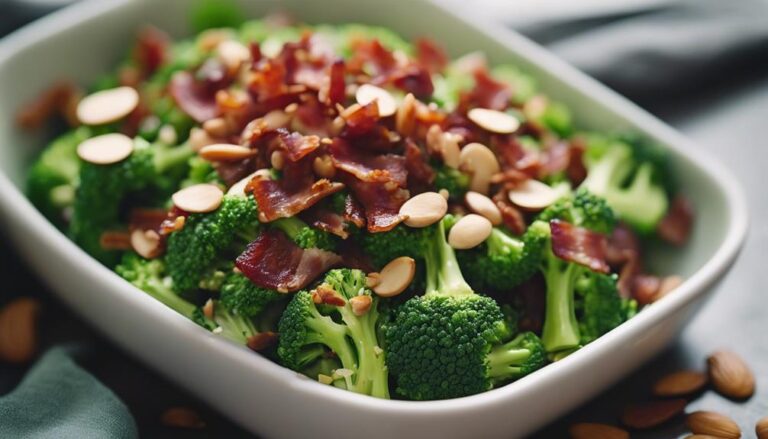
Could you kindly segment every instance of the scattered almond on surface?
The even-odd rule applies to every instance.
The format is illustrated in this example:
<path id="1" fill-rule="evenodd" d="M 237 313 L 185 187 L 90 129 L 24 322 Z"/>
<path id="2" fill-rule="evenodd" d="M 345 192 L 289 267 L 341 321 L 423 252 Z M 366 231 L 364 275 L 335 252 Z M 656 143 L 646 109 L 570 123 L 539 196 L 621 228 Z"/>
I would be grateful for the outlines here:
<path id="1" fill-rule="evenodd" d="M 197 412 L 187 407 L 172 407 L 163 412 L 161 418 L 161 422 L 165 425 L 171 427 L 191 429 L 203 429 L 206 425 Z"/>
<path id="2" fill-rule="evenodd" d="M 77 148 L 77 155 L 83 160 L 89 163 L 100 165 L 105 165 L 117 163 L 125 159 L 131 155 L 133 151 L 133 140 L 129 137 L 119 133 L 111 133 L 90 138 L 79 144 Z"/>
<path id="3" fill-rule="evenodd" d="M 14 300 L 5 305 L 0 311 L 0 360 L 12 363 L 26 363 L 36 354 L 38 342 L 37 321 L 40 305 L 38 300 L 26 297 L 22 297 Z"/>
<path id="4" fill-rule="evenodd" d="M 172 195 L 173 202 L 178 208 L 191 213 L 204 213 L 211 212 L 217 209 L 220 205 L 224 195 L 222 190 L 218 186 L 211 184 L 197 184 L 180 190 Z"/>
<path id="5" fill-rule="evenodd" d="M 578 423 L 570 426 L 569 431 L 570 437 L 573 439 L 629 439 L 629 433 L 622 429 L 605 424 L 595 423 Z"/>
<path id="6" fill-rule="evenodd" d="M 621 420 L 623 424 L 629 427 L 637 429 L 647 429 L 655 427 L 664 423 L 681 414 L 684 410 L 688 402 L 684 399 L 671 399 L 669 400 L 652 401 L 646 403 L 631 405 L 626 408 L 621 416 Z"/>
<path id="7" fill-rule="evenodd" d="M 504 134 L 511 134 L 518 130 L 520 123 L 518 119 L 511 115 L 506 113 L 494 110 L 482 108 L 474 108 L 467 113 L 467 117 L 473 122 L 482 128 L 493 133 Z"/>
<path id="8" fill-rule="evenodd" d="M 377 274 L 372 273 L 367 276 L 370 278 L 377 279 L 378 282 L 372 288 L 375 293 L 382 297 L 393 297 L 403 292 L 411 283 L 415 274 L 415 260 L 409 257 L 403 256 L 395 259 L 390 262 Z"/>
<path id="9" fill-rule="evenodd" d="M 728 351 L 719 351 L 711 355 L 707 360 L 710 378 L 715 389 L 724 396 L 736 399 L 744 399 L 750 397 L 754 393 L 755 387 L 755 379 L 752 372 L 740 356 L 735 353 Z"/>
<path id="10" fill-rule="evenodd" d="M 706 374 L 698 371 L 679 371 L 667 375 L 656 381 L 653 387 L 653 395 L 661 397 L 674 397 L 690 395 L 699 391 L 707 384 L 708 379 Z"/>
<path id="11" fill-rule="evenodd" d="M 725 439 L 738 439 L 742 436 L 739 426 L 733 420 L 726 416 L 719 413 L 708 411 L 698 411 L 687 415 L 686 424 L 693 433 L 700 434 L 709 435 Z"/>
<path id="12" fill-rule="evenodd" d="M 454 249 L 468 249 L 476 247 L 486 240 L 490 235 L 492 231 L 492 223 L 485 217 L 475 214 L 470 214 L 461 218 L 450 230 L 448 236 L 448 242 Z"/>
<path id="13" fill-rule="evenodd" d="M 447 212 L 448 204 L 445 198 L 436 192 L 424 192 L 411 198 L 402 205 L 398 213 L 407 218 L 403 221 L 408 227 L 421 228 L 426 227 L 435 223 L 443 218 Z"/>
<path id="14" fill-rule="evenodd" d="M 768 416 L 766 416 L 757 421 L 755 429 L 756 435 L 758 439 L 768 439 Z"/>
<path id="15" fill-rule="evenodd" d="M 77 107 L 76 112 L 78 118 L 84 125 L 101 125 L 119 120 L 131 113 L 139 105 L 139 93 L 133 88 L 124 86 L 112 89 L 99 91 L 87 96 L 80 101 Z"/>
<path id="16" fill-rule="evenodd" d="M 361 316 L 366 314 L 370 310 L 372 302 L 372 299 L 370 295 L 360 295 L 354 297 L 349 300 L 350 305 L 354 314 L 357 316 Z"/>
<path id="17" fill-rule="evenodd" d="M 389 92 L 379 87 L 369 84 L 364 84 L 359 86 L 356 92 L 356 102 L 361 105 L 366 105 L 375 100 L 377 103 L 380 117 L 387 117 L 395 114 L 398 108 L 397 102 L 395 100 Z"/>

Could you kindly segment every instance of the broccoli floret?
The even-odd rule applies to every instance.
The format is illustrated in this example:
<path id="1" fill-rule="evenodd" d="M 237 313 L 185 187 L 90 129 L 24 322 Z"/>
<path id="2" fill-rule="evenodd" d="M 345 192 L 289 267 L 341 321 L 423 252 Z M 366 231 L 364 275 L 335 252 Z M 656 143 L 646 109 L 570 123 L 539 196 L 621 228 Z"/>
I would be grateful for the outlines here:
<path id="1" fill-rule="evenodd" d="M 251 320 L 245 317 L 230 311 L 227 306 L 219 302 L 215 302 L 213 318 L 206 317 L 201 308 L 178 295 L 172 286 L 172 281 L 166 272 L 166 265 L 162 259 L 146 260 L 134 253 L 126 253 L 115 269 L 118 274 L 137 287 L 167 306 L 201 326 L 223 337 L 240 344 L 245 344 L 249 338 L 258 334 Z"/>
<path id="2" fill-rule="evenodd" d="M 178 293 L 199 289 L 201 281 L 217 271 L 228 271 L 232 263 L 248 244 L 258 236 L 259 225 L 257 214 L 256 204 L 252 197 L 228 196 L 223 197 L 221 205 L 216 211 L 209 213 L 192 214 L 188 216 L 182 229 L 168 235 L 166 259 L 169 273 L 174 283 L 174 288 Z"/>
<path id="3" fill-rule="evenodd" d="M 540 266 L 546 285 L 546 303 L 545 318 L 542 333 L 542 341 L 548 352 L 556 356 L 558 352 L 573 350 L 608 331 L 622 322 L 621 304 L 613 278 L 592 271 L 587 267 L 561 259 L 553 253 L 551 243 L 544 246 L 542 262 Z M 612 211 L 596 197 L 580 189 L 572 199 L 561 200 L 541 213 L 539 219 L 530 226 L 528 233 L 536 233 L 551 240 L 550 226 L 546 221 L 557 219 L 566 221 L 574 225 L 587 228 L 597 232 L 610 233 L 615 220 Z M 577 306 L 581 312 L 577 313 Z"/>
<path id="4" fill-rule="evenodd" d="M 214 168 L 211 162 L 204 159 L 199 156 L 194 156 L 189 161 L 189 171 L 186 179 L 181 182 L 181 187 L 186 187 L 198 184 L 206 184 L 204 183 L 216 184 L 223 183 L 219 176 L 218 172 Z"/>
<path id="5" fill-rule="evenodd" d="M 370 233 L 362 231 L 360 235 L 360 244 L 365 254 L 371 259 L 371 262 L 378 270 L 397 257 L 406 256 L 419 260 L 422 258 L 425 250 L 425 236 L 428 236 L 428 232 L 429 228 L 411 228 L 403 225 L 399 225 L 386 232 Z"/>
<path id="6" fill-rule="evenodd" d="M 51 221 L 62 229 L 65 225 L 63 210 L 72 206 L 75 198 L 75 192 L 80 169 L 80 161 L 76 152 L 78 145 L 92 135 L 89 127 L 81 127 L 56 138 L 42 153 L 29 170 L 27 185 L 27 191 L 30 201 Z"/>
<path id="7" fill-rule="evenodd" d="M 281 218 L 271 223 L 276 227 L 281 230 L 302 249 L 317 248 L 322 250 L 333 251 L 336 249 L 338 242 L 335 236 L 327 232 L 311 227 L 297 217 L 290 217 L 286 218 Z"/>
<path id="8" fill-rule="evenodd" d="M 102 233 L 109 230 L 125 228 L 122 222 L 125 213 L 120 210 L 124 202 L 131 197 L 149 196 L 148 204 L 156 204 L 166 200 L 173 185 L 173 176 L 178 175 L 178 169 L 184 170 L 187 160 L 193 152 L 185 147 L 171 147 L 163 145 L 151 145 L 138 137 L 134 142 L 134 150 L 131 156 L 121 162 L 109 165 L 100 165 L 89 163 L 82 163 L 80 167 L 79 185 L 76 191 L 69 232 L 74 241 L 90 254 L 106 265 L 113 266 L 119 259 L 119 252 L 103 249 L 100 241 Z"/>
<path id="9" fill-rule="evenodd" d="M 236 2 L 231 0 L 197 0 L 197 1 L 191 12 L 190 21 L 193 29 L 198 33 L 210 28 L 236 27 L 243 23 L 245 15 Z"/>
<path id="10" fill-rule="evenodd" d="M 482 245 L 470 250 L 457 252 L 457 257 L 469 283 L 477 290 L 486 291 L 490 290 L 499 291 L 508 291 L 524 282 L 536 273 L 538 269 L 543 247 L 548 242 L 536 233 L 527 233 L 519 239 L 511 236 L 500 229 L 494 228 L 488 238 Z"/>
<path id="11" fill-rule="evenodd" d="M 665 187 L 664 169 L 666 160 L 646 152 L 642 145 L 633 146 L 622 141 L 599 139 L 588 142 L 590 143 L 584 160 L 589 174 L 580 186 L 599 196 L 603 197 L 620 218 L 642 233 L 652 233 L 667 211 L 669 206 L 669 195 Z"/>
<path id="12" fill-rule="evenodd" d="M 425 255 L 427 286 L 425 295 L 411 298 L 397 309 L 394 321 L 387 325 L 386 331 L 388 362 L 391 372 L 396 378 L 398 392 L 408 398 L 418 400 L 441 399 L 465 396 L 489 390 L 497 383 L 511 378 L 505 368 L 518 365 L 522 357 L 510 355 L 505 367 L 504 355 L 498 354 L 492 366 L 489 356 L 495 345 L 500 345 L 511 337 L 512 331 L 504 314 L 498 304 L 491 298 L 475 294 L 462 275 L 453 249 L 447 244 L 445 236 L 445 224 L 450 218 L 430 229 Z M 504 376 L 495 376 L 497 371 L 503 372 Z"/>
<path id="13" fill-rule="evenodd" d="M 255 317 L 262 313 L 267 305 L 285 296 L 273 290 L 257 286 L 241 273 L 231 272 L 226 278 L 220 290 L 220 301 L 231 310 L 243 316 L 251 317 Z"/>
<path id="14" fill-rule="evenodd" d="M 468 175 L 457 169 L 442 165 L 444 166 L 435 166 L 436 171 L 434 185 L 437 190 L 445 189 L 448 191 L 450 199 L 455 201 L 463 199 L 464 196 L 468 190 L 470 179 Z"/>
<path id="15" fill-rule="evenodd" d="M 493 382 L 494 386 L 518 379 L 539 369 L 545 365 L 547 360 L 546 351 L 540 339 L 533 332 L 526 332 L 519 335 L 509 342 L 494 346 L 488 356 L 488 373 Z"/>
<path id="16" fill-rule="evenodd" d="M 342 368 L 335 372 L 344 376 L 347 390 L 382 398 L 389 398 L 388 374 L 383 351 L 377 338 L 378 300 L 366 286 L 365 272 L 349 269 L 336 269 L 329 272 L 318 289 L 331 290 L 343 300 L 343 305 L 319 305 L 314 302 L 312 293 L 305 291 L 296 293 L 283 314 L 279 324 L 280 339 L 277 353 L 283 365 L 298 371 L 312 370 L 312 365 L 329 350 L 337 356 Z M 349 301 L 365 296 L 372 301 L 369 310 L 361 315 L 356 315 Z"/>

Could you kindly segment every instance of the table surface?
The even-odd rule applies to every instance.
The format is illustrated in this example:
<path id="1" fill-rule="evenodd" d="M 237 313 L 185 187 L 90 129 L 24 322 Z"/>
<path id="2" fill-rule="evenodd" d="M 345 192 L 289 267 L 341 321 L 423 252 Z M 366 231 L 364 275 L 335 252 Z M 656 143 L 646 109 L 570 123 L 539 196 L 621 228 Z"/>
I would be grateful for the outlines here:
<path id="1" fill-rule="evenodd" d="M 758 383 L 757 394 L 746 402 L 731 402 L 708 390 L 689 405 L 689 410 L 715 410 L 731 416 L 742 428 L 746 437 L 752 437 L 756 420 L 768 413 L 768 344 L 764 339 L 767 327 L 763 288 L 768 284 L 761 276 L 766 263 L 760 257 L 768 246 L 768 227 L 760 218 L 768 213 L 768 198 L 760 181 L 763 177 L 761 166 L 768 165 L 768 143 L 761 134 L 768 119 L 768 75 L 759 73 L 734 85 L 703 93 L 696 100 L 676 103 L 672 106 L 649 109 L 696 141 L 701 149 L 714 154 L 735 173 L 747 195 L 751 218 L 751 230 L 743 253 L 713 298 L 667 351 L 613 388 L 533 436 L 542 438 L 565 437 L 567 426 L 574 421 L 616 422 L 622 406 L 628 402 L 641 401 L 648 397 L 650 384 L 666 372 L 681 369 L 703 369 L 707 355 L 717 349 L 728 348 L 740 353 L 754 369 Z M 16 295 L 37 295 L 47 302 L 42 338 L 45 345 L 75 340 L 87 342 L 94 346 L 94 354 L 86 360 L 86 367 L 114 391 L 129 405 L 139 424 L 142 436 L 150 438 L 245 437 L 249 435 L 229 422 L 214 410 L 168 382 L 104 340 L 48 294 L 0 235 L 0 276 L 7 281 L 0 288 L 0 302 Z M 199 410 L 209 426 L 204 432 L 168 430 L 158 422 L 159 415 L 165 408 L 175 405 L 191 406 Z M 632 435 L 638 438 L 683 438 L 687 432 L 681 419 L 651 433 Z M 0 365 L 0 394 L 10 390 L 24 372 L 23 368 Z"/>

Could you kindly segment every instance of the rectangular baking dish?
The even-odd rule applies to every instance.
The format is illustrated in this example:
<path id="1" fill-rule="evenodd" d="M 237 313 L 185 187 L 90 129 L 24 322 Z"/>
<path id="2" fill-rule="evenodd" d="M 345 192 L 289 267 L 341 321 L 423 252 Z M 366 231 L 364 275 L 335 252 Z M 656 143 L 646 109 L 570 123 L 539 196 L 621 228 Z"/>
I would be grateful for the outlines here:
<path id="1" fill-rule="evenodd" d="M 152 23 L 177 37 L 188 35 L 189 0 L 91 0 L 72 6 L 24 28 L 0 43 L 0 221 L 21 253 L 64 302 L 125 349 L 185 387 L 246 428 L 265 437 L 330 437 L 339 438 L 440 437 L 463 438 L 522 437 L 581 403 L 644 362 L 667 345 L 702 304 L 736 258 L 747 231 L 745 200 L 734 178 L 715 161 L 657 119 L 552 56 L 520 35 L 496 26 L 455 15 L 429 0 L 396 0 L 373 2 L 354 0 L 327 0 L 322 2 L 253 0 L 242 2 L 250 17 L 257 18 L 276 9 L 286 10 L 308 23 L 334 23 L 357 22 L 386 26 L 409 37 L 430 36 L 444 45 L 453 56 L 482 49 L 493 63 L 512 62 L 536 76 L 543 91 L 572 107 L 578 126 L 600 130 L 636 132 L 669 148 L 683 188 L 697 208 L 697 222 L 690 244 L 679 250 L 664 250 L 652 254 L 651 263 L 658 272 L 683 274 L 688 280 L 673 294 L 642 311 L 637 317 L 574 354 L 511 385 L 479 395 L 454 400 L 418 402 L 380 400 L 339 390 L 300 376 L 242 348 L 219 339 L 139 291 L 81 251 L 36 211 L 22 194 L 27 164 L 45 143 L 47 133 L 25 134 L 14 128 L 14 111 L 52 82 L 65 76 L 86 85 L 110 70 L 132 42 L 137 28 Z"/>

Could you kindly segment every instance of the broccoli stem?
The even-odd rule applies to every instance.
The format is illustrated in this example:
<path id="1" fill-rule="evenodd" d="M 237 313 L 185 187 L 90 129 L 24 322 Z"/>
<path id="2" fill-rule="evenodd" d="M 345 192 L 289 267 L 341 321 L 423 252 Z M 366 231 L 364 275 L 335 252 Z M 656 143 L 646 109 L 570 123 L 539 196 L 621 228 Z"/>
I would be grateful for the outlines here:
<path id="1" fill-rule="evenodd" d="M 177 146 L 165 146 L 155 145 L 154 163 L 155 167 L 159 175 L 168 170 L 186 163 L 195 153 L 187 144 Z"/>
<path id="2" fill-rule="evenodd" d="M 275 220 L 272 224 L 278 228 L 286 234 L 290 239 L 295 241 L 301 232 L 308 225 L 296 217 L 288 217 L 286 218 L 282 218 Z"/>
<path id="3" fill-rule="evenodd" d="M 348 329 L 344 326 L 333 321 L 332 317 L 324 316 L 319 313 L 315 307 L 310 310 L 311 316 L 307 321 L 307 327 L 312 330 L 307 338 L 307 343 L 312 343 L 323 344 L 329 347 L 337 356 L 344 367 L 349 367 L 356 364 L 356 359 L 354 354 L 348 341 Z"/>
<path id="4" fill-rule="evenodd" d="M 508 254 L 514 251 L 521 253 L 524 247 L 524 243 L 520 240 L 511 237 L 497 228 L 493 228 L 490 236 L 485 242 L 488 247 L 489 254 L 500 255 Z"/>
<path id="5" fill-rule="evenodd" d="M 372 309 L 363 316 L 357 316 L 347 307 L 341 307 L 340 313 L 352 339 L 355 340 L 358 354 L 357 363 L 357 374 L 354 378 L 354 386 L 349 389 L 358 393 L 367 394 L 376 397 L 389 399 L 388 376 L 383 354 L 377 355 L 375 351 L 378 344 L 376 329 L 374 323 L 378 317 L 378 312 Z"/>
<path id="6" fill-rule="evenodd" d="M 460 296 L 474 294 L 473 290 L 465 280 L 461 272 L 454 250 L 447 242 L 445 236 L 445 219 L 438 223 L 428 243 L 425 256 L 427 271 L 426 295 Z"/>
<path id="7" fill-rule="evenodd" d="M 217 306 L 214 318 L 215 322 L 221 330 L 218 334 L 219 335 L 236 342 L 240 344 L 246 344 L 249 338 L 257 334 L 258 332 L 249 318 L 237 315 L 222 306 Z"/>
<path id="8" fill-rule="evenodd" d="M 523 336 L 521 335 L 516 338 L 504 344 L 500 345 L 494 347 L 487 357 L 488 361 L 488 376 L 493 380 L 499 382 L 505 381 L 516 378 L 522 373 L 521 365 L 531 357 L 531 350 L 519 346 Z"/>
<path id="9" fill-rule="evenodd" d="M 577 347 L 580 341 L 580 335 L 574 307 L 574 290 L 576 280 L 582 270 L 580 266 L 560 260 L 550 251 L 548 257 L 545 275 L 545 281 L 547 286 L 545 319 L 542 332 L 542 342 L 549 353 Z"/>

